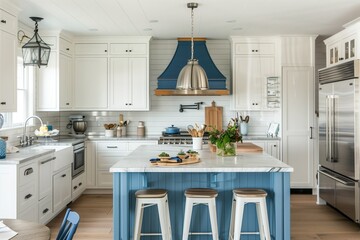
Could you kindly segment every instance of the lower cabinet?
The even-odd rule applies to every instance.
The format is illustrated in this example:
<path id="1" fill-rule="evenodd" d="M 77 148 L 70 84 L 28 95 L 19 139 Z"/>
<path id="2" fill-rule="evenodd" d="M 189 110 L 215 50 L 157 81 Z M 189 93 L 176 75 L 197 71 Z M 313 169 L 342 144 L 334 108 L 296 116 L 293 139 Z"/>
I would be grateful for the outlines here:
<path id="1" fill-rule="evenodd" d="M 78 198 L 81 194 L 86 188 L 86 173 L 84 172 L 72 180 L 72 197 L 72 201 L 73 201 Z"/>
<path id="2" fill-rule="evenodd" d="M 61 171 L 60 171 L 53 176 L 53 211 L 55 214 L 61 211 L 71 200 L 71 187 L 70 187 L 72 183 L 71 180 L 71 165 L 67 165 L 69 166 L 67 167 Z"/>
<path id="3" fill-rule="evenodd" d="M 120 160 L 120 158 L 127 155 L 139 146 L 142 145 L 156 145 L 158 144 L 157 140 L 152 141 L 150 140 L 148 141 L 88 141 L 86 144 L 86 187 L 90 189 L 111 189 L 113 184 L 112 173 L 109 172 L 110 167 Z"/>
<path id="4" fill-rule="evenodd" d="M 281 160 L 280 147 L 280 140 L 246 140 L 243 142 L 251 142 L 256 145 L 264 149 L 263 150 L 263 151 L 276 158 L 280 160 Z"/>

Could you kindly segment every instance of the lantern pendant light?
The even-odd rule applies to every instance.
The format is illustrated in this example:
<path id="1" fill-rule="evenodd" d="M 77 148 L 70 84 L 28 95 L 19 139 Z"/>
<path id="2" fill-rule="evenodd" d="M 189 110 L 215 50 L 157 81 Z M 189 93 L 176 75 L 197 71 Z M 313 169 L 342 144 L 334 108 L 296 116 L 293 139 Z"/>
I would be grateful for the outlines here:
<path id="1" fill-rule="evenodd" d="M 184 66 L 180 72 L 177 80 L 177 84 L 176 88 L 180 90 L 208 90 L 208 79 L 205 71 L 199 64 L 197 59 L 194 59 L 194 39 L 193 35 L 194 29 L 194 8 L 198 8 L 198 3 L 188 3 L 186 7 L 191 8 L 191 59 L 189 59 L 187 65 Z"/>
<path id="2" fill-rule="evenodd" d="M 44 42 L 41 38 L 38 33 L 38 22 L 42 20 L 44 18 L 36 17 L 30 17 L 34 22 L 35 20 L 35 26 L 34 35 L 22 48 L 24 67 L 26 66 L 30 66 L 37 65 L 40 69 L 40 66 L 47 66 L 48 64 L 51 49 L 49 45 Z"/>

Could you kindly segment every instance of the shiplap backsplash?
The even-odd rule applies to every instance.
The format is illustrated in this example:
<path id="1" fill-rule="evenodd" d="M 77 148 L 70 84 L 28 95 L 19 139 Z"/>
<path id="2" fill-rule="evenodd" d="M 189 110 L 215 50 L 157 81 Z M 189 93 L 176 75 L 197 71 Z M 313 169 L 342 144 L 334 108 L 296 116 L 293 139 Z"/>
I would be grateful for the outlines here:
<path id="1" fill-rule="evenodd" d="M 46 122 L 48 122 L 56 128 L 60 129 L 61 134 L 66 134 L 70 131 L 65 127 L 69 122 L 68 117 L 73 114 L 83 114 L 88 122 L 88 128 L 87 132 L 104 133 L 104 129 L 103 125 L 106 123 L 118 123 L 120 113 L 124 115 L 124 120 L 131 120 L 127 130 L 128 135 L 136 135 L 136 128 L 139 121 L 145 121 L 146 134 L 153 135 L 159 135 L 167 127 L 174 125 L 185 131 L 187 125 L 197 123 L 203 123 L 205 119 L 205 107 L 210 106 L 213 99 L 217 105 L 223 107 L 223 125 L 225 127 L 230 119 L 235 116 L 236 112 L 230 110 L 230 104 L 231 96 L 155 96 L 154 91 L 157 87 L 157 77 L 163 72 L 170 62 L 176 49 L 177 44 L 177 40 L 152 40 L 150 44 L 150 66 L 149 73 L 150 83 L 150 111 L 146 112 L 127 112 L 123 111 L 119 112 L 115 111 L 109 112 L 105 111 L 85 112 L 64 111 L 62 112 L 36 112 Z M 215 64 L 222 73 L 226 76 L 227 82 L 227 87 L 231 89 L 231 55 L 230 42 L 227 40 L 208 40 L 206 43 L 210 54 Z M 247 112 L 246 114 L 250 116 L 249 129 L 249 134 L 254 135 L 259 135 L 266 134 L 268 127 L 271 122 L 280 122 L 281 117 L 279 109 L 278 111 Z M 193 104 L 196 102 L 205 102 L 201 105 L 200 110 L 185 110 L 181 113 L 179 110 L 179 104 Z M 8 131 L 7 135 L 12 135 Z M 201 65 L 201 58 L 199 62 Z"/>

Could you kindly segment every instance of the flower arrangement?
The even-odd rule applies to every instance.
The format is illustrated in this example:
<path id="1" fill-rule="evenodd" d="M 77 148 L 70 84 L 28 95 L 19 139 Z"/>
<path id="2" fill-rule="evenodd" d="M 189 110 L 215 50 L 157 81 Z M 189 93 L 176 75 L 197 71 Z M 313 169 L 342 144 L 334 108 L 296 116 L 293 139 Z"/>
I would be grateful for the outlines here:
<path id="1" fill-rule="evenodd" d="M 223 156 L 232 156 L 236 155 L 236 143 L 240 141 L 241 143 L 242 141 L 242 137 L 239 133 L 238 125 L 235 121 L 230 121 L 228 125 L 226 130 L 224 130 L 220 131 L 214 128 L 213 129 L 213 130 L 209 132 L 209 139 L 212 144 L 216 145 L 217 149 L 217 154 Z"/>

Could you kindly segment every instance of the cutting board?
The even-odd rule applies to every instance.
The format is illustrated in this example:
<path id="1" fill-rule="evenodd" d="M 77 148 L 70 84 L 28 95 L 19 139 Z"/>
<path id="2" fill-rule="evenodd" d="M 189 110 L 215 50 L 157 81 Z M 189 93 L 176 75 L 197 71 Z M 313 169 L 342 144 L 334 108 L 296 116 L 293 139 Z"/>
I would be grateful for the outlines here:
<path id="1" fill-rule="evenodd" d="M 200 162 L 200 158 L 198 157 L 194 158 L 191 158 L 185 159 L 181 162 L 180 163 L 174 162 L 163 162 L 159 161 L 157 162 L 151 163 L 152 165 L 163 166 L 176 166 L 183 165 L 192 164 Z"/>
<path id="2" fill-rule="evenodd" d="M 223 111 L 223 107 L 215 106 L 215 102 L 213 101 L 211 106 L 209 107 L 205 107 L 205 123 L 207 126 L 207 127 L 205 131 L 210 131 L 213 129 L 210 127 L 213 127 L 221 131 L 222 129 L 222 123 Z"/>
<path id="3" fill-rule="evenodd" d="M 237 146 L 237 152 L 256 152 L 260 153 L 264 150 L 262 148 L 252 143 L 247 142 L 245 143 L 238 143 Z"/>

